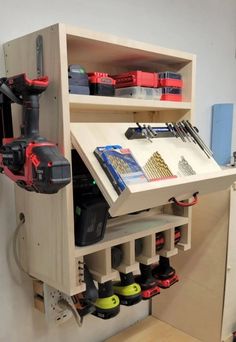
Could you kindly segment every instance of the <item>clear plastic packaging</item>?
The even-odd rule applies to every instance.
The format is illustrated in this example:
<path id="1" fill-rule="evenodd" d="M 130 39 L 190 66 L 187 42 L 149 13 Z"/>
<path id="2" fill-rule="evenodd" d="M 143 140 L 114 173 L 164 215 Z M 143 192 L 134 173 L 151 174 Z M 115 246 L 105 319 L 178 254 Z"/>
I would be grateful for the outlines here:
<path id="1" fill-rule="evenodd" d="M 159 100 L 160 100 L 162 94 L 162 90 L 159 88 L 152 88 L 136 86 L 137 87 L 133 87 L 119 88 L 115 90 L 115 96 L 118 97 L 133 98 L 140 99 Z"/>

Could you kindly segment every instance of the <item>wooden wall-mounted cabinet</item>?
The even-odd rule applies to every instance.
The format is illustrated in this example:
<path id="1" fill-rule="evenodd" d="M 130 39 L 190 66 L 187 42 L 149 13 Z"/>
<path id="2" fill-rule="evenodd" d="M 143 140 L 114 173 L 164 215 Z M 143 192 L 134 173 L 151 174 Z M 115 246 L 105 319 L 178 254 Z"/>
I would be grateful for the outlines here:
<path id="1" fill-rule="evenodd" d="M 185 119 L 193 121 L 195 77 L 195 55 L 163 48 L 106 34 L 96 33 L 62 24 L 57 24 L 6 43 L 4 47 L 7 76 L 25 72 L 31 78 L 37 77 L 36 51 L 36 39 L 40 34 L 43 39 L 43 56 L 44 74 L 49 76 L 50 86 L 40 99 L 40 134 L 57 143 L 59 147 L 66 157 L 71 161 L 71 149 L 75 148 L 93 176 L 110 207 L 110 216 L 104 239 L 98 243 L 85 247 L 76 247 L 74 236 L 74 212 L 72 183 L 55 195 L 42 195 L 26 192 L 16 186 L 16 207 L 17 217 L 22 211 L 25 215 L 26 220 L 20 235 L 20 259 L 31 275 L 53 287 L 71 295 L 84 291 L 83 276 L 80 271 L 81 263 L 85 260 L 91 270 L 95 280 L 102 282 L 116 278 L 119 271 L 136 271 L 140 261 L 147 264 L 157 261 L 159 256 L 155 251 L 155 233 L 165 231 L 167 244 L 161 255 L 170 256 L 177 254 L 178 250 L 187 251 L 191 246 L 191 209 L 178 210 L 167 201 L 173 196 L 186 201 L 194 192 L 199 191 L 200 195 L 225 189 L 236 179 L 236 171 L 228 170 L 222 171 L 212 159 L 208 162 L 200 161 L 201 167 L 196 175 L 127 187 L 121 195 L 117 194 L 93 155 L 94 147 L 114 143 L 113 138 L 124 144 L 126 139 L 119 134 L 130 124 L 137 122 L 159 123 L 176 122 Z M 182 74 L 184 84 L 183 93 L 183 102 L 147 100 L 68 94 L 68 64 L 80 64 L 88 71 L 99 71 L 113 74 L 138 69 L 146 71 L 176 71 Z M 111 268 L 111 247 L 121 245 L 125 255 L 124 262 L 116 271 Z M 135 257 L 134 249 L 135 239 L 143 239 L 145 248 L 139 257 Z M 174 245 L 174 229 L 177 225 L 183 228 L 182 238 L 178 245 Z M 14 121 L 15 135 L 19 134 L 20 109 L 16 107 L 14 113 Z M 149 208 L 153 208 L 148 212 L 133 216 L 128 213 Z M 172 154 L 171 146 L 167 146 Z"/>
<path id="2" fill-rule="evenodd" d="M 67 158 L 71 161 L 71 128 L 73 136 L 72 142 L 77 148 L 78 143 L 74 137 L 74 124 L 79 130 L 81 122 L 158 122 L 175 121 L 185 118 L 191 119 L 194 102 L 195 56 L 181 52 L 107 35 L 100 34 L 81 29 L 73 28 L 61 24 L 57 24 L 9 42 L 4 45 L 7 76 L 25 72 L 31 78 L 37 77 L 36 53 L 36 40 L 39 35 L 43 37 L 44 74 L 48 75 L 50 80 L 50 86 L 40 100 L 40 131 L 42 135 L 58 143 Z M 20 256 L 22 261 L 31 275 L 69 294 L 74 294 L 84 290 L 84 285 L 80 276 L 78 263 L 86 254 L 99 253 L 102 249 L 106 250 L 117 244 L 131 242 L 140 237 L 151 236 L 157 232 L 180 225 L 188 225 L 188 214 L 173 216 L 173 212 L 165 213 L 161 205 L 165 203 L 169 193 L 164 200 L 158 200 L 156 188 L 151 207 L 159 206 L 158 214 L 154 214 L 152 223 L 146 228 L 145 217 L 137 223 L 133 222 L 131 231 L 126 235 L 125 222 L 129 222 L 130 218 L 124 215 L 131 211 L 140 210 L 149 197 L 149 190 L 145 200 L 137 202 L 135 198 L 144 196 L 130 196 L 127 191 L 127 199 L 119 199 L 107 180 L 103 185 L 100 181 L 100 187 L 111 208 L 110 212 L 112 216 L 122 215 L 120 229 L 112 227 L 112 222 L 108 224 L 108 228 L 104 240 L 97 244 L 84 248 L 76 247 L 74 239 L 73 193 L 71 184 L 57 194 L 50 196 L 28 193 L 16 187 L 16 203 L 17 217 L 20 212 L 24 212 L 26 219 L 21 235 L 20 246 Z M 185 86 L 183 96 L 185 101 L 179 102 L 127 99 L 69 94 L 67 69 L 70 63 L 81 64 L 88 71 L 97 70 L 110 73 L 115 73 L 135 69 L 150 70 L 171 70 L 181 72 Z M 15 134 L 19 134 L 20 109 L 16 108 L 14 115 Z M 154 260 L 151 252 L 146 255 L 146 261 Z M 103 171 L 98 169 L 98 179 Z M 94 177 L 97 173 L 90 168 Z M 165 196 L 163 191 L 159 197 Z M 104 142 L 98 141 L 97 146 Z M 86 156 L 86 150 L 81 157 Z M 190 239 L 186 245 L 190 246 Z M 112 270 L 111 274 L 116 275 Z M 114 201 L 114 210 L 112 205 Z"/>

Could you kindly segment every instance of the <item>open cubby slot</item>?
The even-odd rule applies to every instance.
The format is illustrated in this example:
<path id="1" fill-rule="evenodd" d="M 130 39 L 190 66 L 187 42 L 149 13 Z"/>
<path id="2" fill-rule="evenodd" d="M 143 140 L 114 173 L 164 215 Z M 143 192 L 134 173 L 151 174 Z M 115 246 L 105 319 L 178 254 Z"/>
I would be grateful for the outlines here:
<path id="1" fill-rule="evenodd" d="M 168 257 L 170 257 L 177 254 L 178 253 L 178 249 L 175 246 L 175 228 L 171 228 L 163 232 L 165 241 L 164 247 L 159 251 L 157 251 L 157 254 L 161 256 Z"/>
<path id="2" fill-rule="evenodd" d="M 189 250 L 191 247 L 191 224 L 187 224 L 183 225 L 178 227 L 176 227 L 180 229 L 180 232 L 181 236 L 180 240 L 176 245 L 177 248 L 184 251 Z"/>
<path id="3" fill-rule="evenodd" d="M 156 254 L 156 250 L 155 243 L 156 239 L 155 238 L 155 234 L 151 234 L 151 235 L 146 236 L 139 240 L 138 242 L 141 243 L 141 250 L 139 254 L 138 252 L 138 256 L 136 251 L 136 261 L 140 263 L 148 265 L 156 262 L 159 260 L 159 256 L 157 255 Z"/>
<path id="4" fill-rule="evenodd" d="M 122 255 L 121 262 L 119 266 L 117 267 L 115 267 L 115 269 L 122 273 L 128 274 L 127 273 L 136 271 L 139 269 L 139 265 L 138 264 L 135 260 L 135 244 L 134 240 L 132 240 L 117 246 L 121 251 Z"/>
<path id="5" fill-rule="evenodd" d="M 112 269 L 111 264 L 111 248 L 106 248 L 106 249 L 93 253 L 89 254 L 84 257 L 85 262 L 87 265 L 94 279 L 95 280 L 100 283 L 103 283 L 110 280 L 116 279 L 118 276 L 118 272 Z"/>
<path id="6" fill-rule="evenodd" d="M 188 220 L 190 221 L 186 224 L 178 226 L 175 227 L 180 229 L 180 231 L 181 237 L 179 242 L 177 244 L 176 242 L 176 247 L 181 250 L 185 251 L 191 248 L 191 220 Z M 192 209 L 187 207 L 183 207 L 177 206 L 173 204 L 171 204 L 163 206 L 163 211 L 166 215 L 167 214 L 177 215 L 185 217 L 191 217 L 191 213 Z"/>

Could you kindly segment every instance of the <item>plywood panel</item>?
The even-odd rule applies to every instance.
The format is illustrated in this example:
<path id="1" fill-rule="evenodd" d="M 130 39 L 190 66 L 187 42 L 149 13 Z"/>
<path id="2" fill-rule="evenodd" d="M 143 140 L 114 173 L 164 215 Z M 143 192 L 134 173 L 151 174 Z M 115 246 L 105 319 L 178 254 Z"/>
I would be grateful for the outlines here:
<path id="1" fill-rule="evenodd" d="M 236 330 L 236 292 L 235 288 L 236 280 L 236 255 L 235 251 L 236 241 L 236 188 L 235 186 L 231 188 L 230 205 L 230 215 L 229 228 L 228 247 L 228 251 L 226 273 L 225 295 L 224 304 L 223 318 L 222 329 L 222 340 L 224 339 Z"/>
<path id="2" fill-rule="evenodd" d="M 225 272 L 229 216 L 229 190 L 201 197 L 199 205 L 193 208 L 192 233 L 192 249 L 173 258 L 173 264 L 180 276 L 180 282 L 169 289 L 161 292 L 161 294 L 158 298 L 153 300 L 153 315 L 158 318 L 184 331 L 205 342 L 213 341 L 220 342 L 221 338 L 221 331 L 222 313 L 224 294 Z"/>
<path id="3" fill-rule="evenodd" d="M 55 195 L 40 195 L 24 191 L 17 187 L 15 188 L 16 196 L 16 207 L 17 217 L 21 211 L 25 214 L 26 220 L 23 228 L 25 240 L 21 240 L 21 258 L 30 274 L 65 292 L 75 291 L 75 283 L 76 271 L 73 256 L 74 240 L 72 202 L 72 189 L 71 184 Z M 7 76 L 23 73 L 27 73 L 28 77 L 33 78 L 37 77 L 36 68 L 36 39 L 39 34 L 43 36 L 44 52 L 44 72 L 49 78 L 50 84 L 47 90 L 40 98 L 40 134 L 49 140 L 58 143 L 59 148 L 70 161 L 71 146 L 69 132 L 69 94 L 64 90 L 68 88 L 68 82 L 66 72 L 67 68 L 66 49 L 66 37 L 63 25 L 55 25 L 9 42 L 4 45 Z M 17 136 L 21 114 L 19 105 L 13 115 L 16 130 L 14 135 Z"/>
<path id="4" fill-rule="evenodd" d="M 203 194 L 221 190 L 230 186 L 236 178 L 236 170 L 230 169 L 222 171 L 213 158 L 208 158 L 200 148 L 192 142 L 182 142 L 182 140 L 174 138 L 165 138 L 153 139 L 151 144 L 147 139 L 133 140 L 128 140 L 125 135 L 126 130 L 130 127 L 134 127 L 134 123 L 71 123 L 71 131 L 72 143 L 78 152 L 100 188 L 110 207 L 110 215 L 115 216 L 144 209 L 152 208 L 163 204 L 167 204 L 170 198 L 177 197 L 180 199 L 188 199 L 196 192 Z M 179 176 L 178 163 L 182 156 L 186 158 L 196 173 L 196 175 L 185 177 L 181 177 L 137 184 L 132 184 L 126 187 L 119 197 L 94 154 L 95 149 L 99 146 L 114 145 L 118 144 L 125 148 L 129 148 L 141 167 L 143 167 L 151 155 L 157 151 L 161 154 L 173 174 Z M 164 126 L 154 122 L 153 127 Z"/>

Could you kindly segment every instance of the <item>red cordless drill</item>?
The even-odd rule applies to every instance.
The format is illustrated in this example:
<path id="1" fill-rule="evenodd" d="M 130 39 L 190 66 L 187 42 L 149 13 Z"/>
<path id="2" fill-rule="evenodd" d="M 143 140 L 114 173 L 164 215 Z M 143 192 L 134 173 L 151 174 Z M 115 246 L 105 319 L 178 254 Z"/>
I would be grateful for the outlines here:
<path id="1" fill-rule="evenodd" d="M 8 78 L 0 78 L 0 172 L 5 174 L 19 186 L 28 191 L 33 191 L 39 193 L 51 194 L 56 193 L 62 188 L 69 183 L 71 179 L 70 172 L 70 164 L 59 151 L 56 145 L 48 141 L 39 135 L 39 97 L 46 89 L 48 85 L 48 77 L 43 77 L 32 80 L 28 79 L 24 73 L 16 76 Z M 23 109 L 22 117 L 21 134 L 19 138 L 13 138 L 11 104 L 16 103 L 22 105 Z"/>

